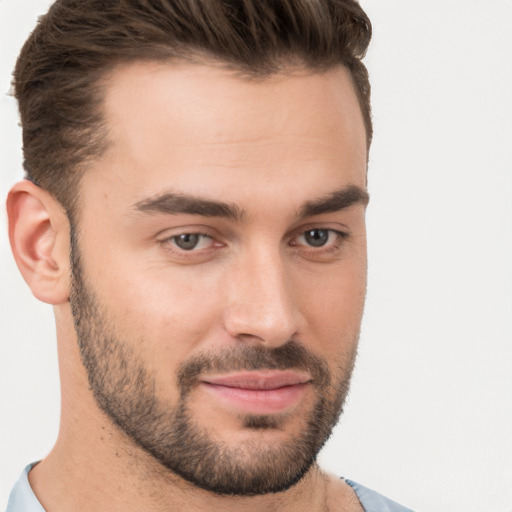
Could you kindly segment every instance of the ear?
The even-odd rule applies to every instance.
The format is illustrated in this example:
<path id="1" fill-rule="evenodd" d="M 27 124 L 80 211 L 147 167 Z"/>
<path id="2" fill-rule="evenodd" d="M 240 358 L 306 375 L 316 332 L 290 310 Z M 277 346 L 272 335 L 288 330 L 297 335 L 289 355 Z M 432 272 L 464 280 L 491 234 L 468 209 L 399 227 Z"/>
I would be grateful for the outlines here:
<path id="1" fill-rule="evenodd" d="M 46 191 L 29 181 L 25 180 L 13 186 L 7 198 L 7 210 L 9 225 L 9 235 L 12 251 L 17 265 L 35 297 L 44 302 L 55 305 L 67 302 L 69 295 L 70 272 L 69 255 L 69 224 L 67 216 L 61 205 Z"/>

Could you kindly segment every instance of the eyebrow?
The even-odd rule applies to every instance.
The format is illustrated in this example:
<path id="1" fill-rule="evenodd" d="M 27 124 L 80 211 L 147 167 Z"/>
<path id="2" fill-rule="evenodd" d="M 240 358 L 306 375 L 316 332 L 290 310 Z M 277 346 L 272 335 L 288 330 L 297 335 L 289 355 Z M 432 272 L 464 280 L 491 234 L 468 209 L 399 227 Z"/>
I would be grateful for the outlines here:
<path id="1" fill-rule="evenodd" d="M 355 204 L 367 205 L 369 201 L 369 195 L 367 191 L 360 187 L 353 185 L 339 189 L 317 200 L 307 202 L 300 208 L 298 217 L 303 218 L 328 213 L 332 213 L 349 207 Z"/>
<path id="2" fill-rule="evenodd" d="M 236 205 L 220 201 L 216 201 L 177 192 L 167 192 L 156 196 L 144 199 L 134 204 L 133 208 L 137 211 L 147 213 L 155 213 L 171 215 L 186 214 L 208 217 L 217 217 L 226 218 L 238 222 L 244 221 L 245 216 L 244 211 Z M 321 198 L 306 202 L 298 211 L 298 217 L 302 218 L 339 211 L 355 204 L 367 205 L 370 196 L 364 189 L 354 185 L 336 190 Z"/>
<path id="3" fill-rule="evenodd" d="M 210 200 L 196 196 L 180 193 L 167 192 L 157 196 L 145 199 L 134 204 L 133 207 L 137 211 L 149 213 L 158 213 L 171 215 L 186 214 L 210 217 L 221 217 L 230 219 L 238 222 L 242 220 L 244 215 L 240 208 L 236 205 L 223 202 Z"/>

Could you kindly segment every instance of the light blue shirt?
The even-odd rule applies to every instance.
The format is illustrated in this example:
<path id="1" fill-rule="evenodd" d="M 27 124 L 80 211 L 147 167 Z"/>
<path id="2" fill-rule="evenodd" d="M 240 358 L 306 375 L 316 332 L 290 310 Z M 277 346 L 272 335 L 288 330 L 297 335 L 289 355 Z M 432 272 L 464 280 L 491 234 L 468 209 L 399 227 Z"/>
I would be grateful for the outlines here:
<path id="1" fill-rule="evenodd" d="M 11 491 L 7 506 L 6 512 L 45 512 L 45 511 L 33 492 L 28 479 L 28 473 L 36 463 L 32 463 L 25 467 L 18 480 Z"/>
<path id="2" fill-rule="evenodd" d="M 6 512 L 46 512 L 33 492 L 28 479 L 28 473 L 36 463 L 27 466 L 23 471 L 20 477 L 12 489 L 9 499 Z M 414 512 L 408 509 L 361 485 L 346 479 L 345 481 L 355 492 L 366 512 Z"/>

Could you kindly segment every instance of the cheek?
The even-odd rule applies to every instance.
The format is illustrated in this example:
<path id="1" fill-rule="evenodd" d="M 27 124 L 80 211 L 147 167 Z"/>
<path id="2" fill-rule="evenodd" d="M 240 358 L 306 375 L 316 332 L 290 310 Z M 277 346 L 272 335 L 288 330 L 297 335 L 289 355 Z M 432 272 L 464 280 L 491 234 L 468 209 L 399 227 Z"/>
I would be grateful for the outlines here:
<path id="1" fill-rule="evenodd" d="M 176 370 L 181 363 L 188 358 L 210 338 L 221 315 L 219 310 L 220 304 L 213 291 L 217 285 L 212 279 L 192 278 L 191 274 L 181 269 L 146 267 L 140 262 L 132 265 L 125 257 L 123 262 L 109 267 L 111 271 L 105 272 L 106 265 L 91 265 L 89 271 L 98 300 L 106 313 L 118 339 L 132 348 L 135 355 L 149 371 L 155 374 L 157 384 L 164 389 L 157 391 L 169 397 L 169 390 L 175 386 Z"/>
<path id="2" fill-rule="evenodd" d="M 178 353 L 182 349 L 188 351 L 201 341 L 210 330 L 219 316 L 219 305 L 213 294 L 209 293 L 205 284 L 189 285 L 180 282 L 179 276 L 169 276 L 163 280 L 142 279 L 130 282 L 133 292 L 126 291 L 119 303 L 127 323 L 132 333 L 139 333 L 150 343 L 160 345 L 162 349 L 172 349 Z"/>
<path id="3" fill-rule="evenodd" d="M 366 291 L 366 262 L 364 258 L 360 258 L 352 263 L 342 262 L 339 266 L 324 274 L 315 276 L 302 286 L 302 304 L 301 308 L 305 317 L 307 328 L 312 339 L 317 340 L 319 349 L 328 353 L 338 352 L 345 346 L 348 352 L 357 343 L 364 306 Z"/>

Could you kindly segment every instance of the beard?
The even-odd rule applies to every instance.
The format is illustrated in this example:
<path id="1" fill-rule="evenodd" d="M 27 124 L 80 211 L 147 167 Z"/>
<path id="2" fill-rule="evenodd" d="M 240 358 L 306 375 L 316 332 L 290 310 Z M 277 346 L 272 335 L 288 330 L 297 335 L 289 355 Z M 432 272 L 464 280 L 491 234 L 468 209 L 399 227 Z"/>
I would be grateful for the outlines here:
<path id="1" fill-rule="evenodd" d="M 157 395 L 155 375 L 133 348 L 145 342 L 143 337 L 132 344 L 120 339 L 106 307 L 101 306 L 85 279 L 74 229 L 71 229 L 72 283 L 70 301 L 81 358 L 88 376 L 89 386 L 99 407 L 108 417 L 131 441 L 144 450 L 168 470 L 200 488 L 221 495 L 253 496 L 284 491 L 299 481 L 313 465 L 320 450 L 329 437 L 343 409 L 356 356 L 357 337 L 349 343 L 354 348 L 339 366 L 334 379 L 326 362 L 292 339 L 279 347 L 270 349 L 260 345 L 242 343 L 218 353 L 196 355 L 184 361 L 179 367 L 176 377 L 179 393 L 177 404 L 170 404 Z M 193 416 L 189 406 L 194 391 L 199 384 L 201 375 L 211 371 L 221 373 L 239 370 L 265 370 L 269 369 L 309 371 L 315 391 L 315 401 L 303 418 L 300 432 L 286 440 L 270 443 L 258 434 L 265 431 L 286 429 L 287 415 L 240 415 L 243 430 L 256 433 L 234 447 L 214 437 L 208 430 L 208 420 Z"/>

